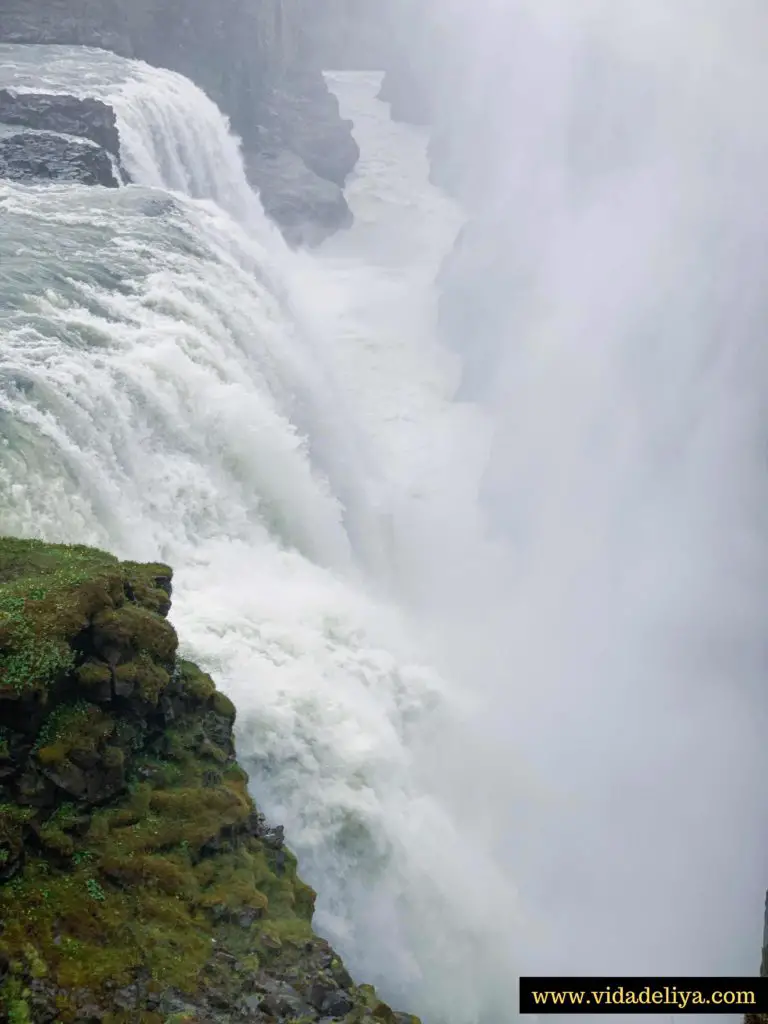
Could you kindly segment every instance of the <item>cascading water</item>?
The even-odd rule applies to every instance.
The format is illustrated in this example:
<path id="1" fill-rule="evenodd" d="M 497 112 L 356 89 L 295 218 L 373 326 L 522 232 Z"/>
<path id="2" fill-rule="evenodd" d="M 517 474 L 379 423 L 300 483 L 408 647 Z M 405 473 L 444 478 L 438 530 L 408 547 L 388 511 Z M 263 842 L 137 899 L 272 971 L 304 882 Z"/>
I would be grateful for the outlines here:
<path id="1" fill-rule="evenodd" d="M 457 209 L 427 185 L 424 136 L 388 125 L 385 108 L 374 100 L 379 77 L 340 77 L 335 84 L 358 117 L 369 155 L 350 191 L 360 219 L 355 232 L 331 241 L 321 257 L 289 252 L 247 186 L 237 146 L 215 106 L 181 76 L 78 47 L 1 47 L 0 86 L 103 97 L 117 111 L 125 164 L 135 184 L 118 190 L 0 184 L 0 290 L 3 344 L 0 365 L 2 531 L 98 545 L 127 557 L 167 560 L 176 567 L 173 618 L 188 652 L 208 668 L 239 705 L 239 756 L 252 771 L 261 807 L 286 826 L 307 878 L 320 892 L 317 920 L 359 975 L 433 1024 L 495 1024 L 510 1014 L 507 978 L 514 934 L 515 894 L 509 878 L 426 785 L 415 754 L 455 711 L 448 684 L 422 665 L 412 632 L 386 597 L 415 583 L 392 569 L 403 523 L 425 522 L 447 480 L 458 503 L 469 504 L 452 450 L 482 451 L 482 423 L 450 402 L 456 367 L 430 341 L 435 316 L 431 283 L 461 221 Z"/>
<path id="2" fill-rule="evenodd" d="M 583 65 L 578 11 L 561 3 L 546 32 L 527 16 L 545 6 L 489 2 L 487 26 L 474 17 L 462 43 L 498 89 L 500 59 L 520 72 L 514 96 L 490 96 L 482 82 L 463 92 L 463 125 L 473 121 L 473 103 L 487 103 L 486 129 L 516 127 L 526 144 L 505 169 L 495 159 L 484 208 L 494 271 L 484 301 L 499 303 L 498 336 L 460 339 L 503 357 L 486 368 L 493 384 L 484 407 L 452 402 L 460 367 L 437 343 L 434 278 L 462 223 L 456 206 L 427 184 L 425 134 L 392 124 L 374 97 L 378 76 L 338 75 L 331 79 L 362 145 L 362 162 L 347 191 L 357 224 L 312 255 L 289 252 L 247 185 L 237 146 L 215 106 L 181 76 L 101 53 L 72 48 L 0 47 L 0 85 L 101 96 L 116 108 L 132 187 L 118 190 L 0 185 L 0 435 L 1 528 L 7 532 L 94 543 L 128 557 L 169 560 L 177 569 L 173 619 L 189 652 L 210 670 L 239 707 L 239 748 L 265 811 L 286 826 L 308 880 L 320 890 L 318 921 L 359 975 L 431 1024 L 501 1024 L 514 1018 L 516 973 L 750 973 L 757 949 L 765 835 L 762 820 L 764 653 L 758 628 L 766 581 L 762 524 L 760 295 L 749 275 L 741 304 L 734 302 L 737 261 L 762 266 L 762 223 L 733 189 L 730 228 L 716 163 L 707 187 L 686 191 L 695 150 L 674 179 L 691 202 L 682 221 L 673 190 L 646 220 L 649 176 L 627 182 L 586 159 L 590 188 L 570 194 L 560 135 L 570 115 L 568 70 Z M 508 8 L 517 14 L 514 61 L 498 20 Z M 725 163 L 750 152 L 741 119 Z M 683 252 L 668 247 L 691 222 L 700 230 Z M 500 295 L 509 250 L 521 275 Z M 716 241 L 718 256 L 703 271 L 696 254 Z M 503 539 L 483 538 L 489 505 Z M 615 53 L 603 68 L 609 83 L 622 80 Z M 483 38 L 496 25 L 492 59 L 482 62 Z M 700 329 L 725 322 L 732 345 Z M 509 134 L 498 134 L 492 154 L 505 158 Z M 487 460 L 485 509 L 475 501 Z M 446 25 L 465 5 L 445 6 Z M 539 119 L 525 116 L 538 94 Z M 601 42 L 612 50 L 611 20 Z"/>
<path id="3" fill-rule="evenodd" d="M 214 103 L 189 80 L 176 73 L 135 61 L 131 62 L 102 50 L 76 47 L 11 46 L 0 44 L 0 87 L 19 93 L 32 91 L 103 99 L 113 106 L 119 122 L 122 161 L 133 179 L 144 186 L 175 190 L 192 198 L 211 199 L 236 218 L 263 220 L 258 201 L 248 186 L 236 138 L 230 136 L 227 123 Z"/>

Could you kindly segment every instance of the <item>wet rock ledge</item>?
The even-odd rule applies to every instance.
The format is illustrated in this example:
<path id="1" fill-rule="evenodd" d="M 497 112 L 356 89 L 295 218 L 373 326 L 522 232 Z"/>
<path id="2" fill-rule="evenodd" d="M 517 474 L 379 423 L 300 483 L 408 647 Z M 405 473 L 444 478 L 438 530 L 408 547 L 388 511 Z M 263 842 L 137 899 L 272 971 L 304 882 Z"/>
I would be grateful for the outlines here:
<path id="1" fill-rule="evenodd" d="M 94 99 L 82 99 L 66 95 L 51 95 L 39 93 L 15 93 L 0 88 L 0 177 L 31 184 L 42 181 L 56 181 L 116 187 L 120 184 L 118 173 L 127 181 L 125 173 L 119 166 L 119 138 L 114 110 L 108 105 Z"/>
<path id="2" fill-rule="evenodd" d="M 311 930 L 315 892 L 298 878 L 295 858 L 283 844 L 282 828 L 270 828 L 248 794 L 248 777 L 236 761 L 233 740 L 234 707 L 200 668 L 177 656 L 177 635 L 168 621 L 172 574 L 168 566 L 125 563 L 91 548 L 0 538 L 0 1019 L 15 1024 L 135 1024 L 225 1024 L 229 1022 L 419 1024 L 417 1018 L 391 1010 L 368 985 L 356 986 L 332 949 Z"/>

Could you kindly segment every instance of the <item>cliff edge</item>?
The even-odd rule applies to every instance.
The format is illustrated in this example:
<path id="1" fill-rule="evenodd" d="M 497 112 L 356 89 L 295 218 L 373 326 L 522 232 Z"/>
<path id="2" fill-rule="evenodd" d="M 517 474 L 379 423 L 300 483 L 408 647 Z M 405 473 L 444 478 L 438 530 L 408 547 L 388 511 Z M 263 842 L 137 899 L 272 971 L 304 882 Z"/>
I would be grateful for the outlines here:
<path id="1" fill-rule="evenodd" d="M 418 1024 L 417 1018 L 391 1010 L 369 986 L 356 986 L 331 947 L 311 930 L 315 892 L 298 877 L 295 858 L 285 846 L 281 827 L 269 827 L 249 796 L 247 775 L 236 762 L 233 739 L 234 707 L 200 668 L 178 657 L 176 632 L 166 619 L 171 603 L 171 571 L 167 566 L 124 563 L 97 549 L 0 538 L 0 1019 L 15 1024 L 128 1024 L 227 1024 L 236 1022 Z"/>

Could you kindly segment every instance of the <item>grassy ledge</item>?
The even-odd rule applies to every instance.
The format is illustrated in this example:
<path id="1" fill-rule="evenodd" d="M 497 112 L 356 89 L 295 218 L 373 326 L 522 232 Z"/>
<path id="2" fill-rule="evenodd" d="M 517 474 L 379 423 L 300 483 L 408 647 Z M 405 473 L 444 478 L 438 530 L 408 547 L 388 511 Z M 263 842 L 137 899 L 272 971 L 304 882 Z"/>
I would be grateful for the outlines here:
<path id="1" fill-rule="evenodd" d="M 315 892 L 298 878 L 295 858 L 283 843 L 282 828 L 269 828 L 249 795 L 247 775 L 236 762 L 233 740 L 234 706 L 196 665 L 178 658 L 176 633 L 166 619 L 170 607 L 172 572 L 166 565 L 120 562 L 109 554 L 84 547 L 0 538 L 0 1019 L 15 1024 L 228 1024 L 232 1022 L 419 1024 L 416 1017 L 391 1010 L 369 986 L 356 986 L 332 949 L 311 930 Z"/>

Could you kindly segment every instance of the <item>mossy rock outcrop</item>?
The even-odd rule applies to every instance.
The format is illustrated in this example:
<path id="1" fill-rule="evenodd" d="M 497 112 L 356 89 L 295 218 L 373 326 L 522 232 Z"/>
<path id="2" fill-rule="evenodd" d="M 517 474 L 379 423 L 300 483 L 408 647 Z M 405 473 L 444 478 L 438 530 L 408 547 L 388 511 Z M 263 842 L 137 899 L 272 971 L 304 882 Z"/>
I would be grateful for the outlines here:
<path id="1" fill-rule="evenodd" d="M 250 797 L 247 776 L 236 762 L 232 731 L 236 709 L 202 670 L 177 656 L 177 636 L 168 621 L 172 572 L 167 566 L 121 563 L 109 554 L 81 547 L 0 538 L 0 1019 L 15 1024 L 134 1024 L 226 1024 L 232 1022 L 418 1024 L 417 1018 L 391 1010 L 369 986 L 356 986 L 331 947 L 311 930 L 315 892 L 298 878 L 296 860 L 284 844 L 281 827 L 269 828 Z"/>

